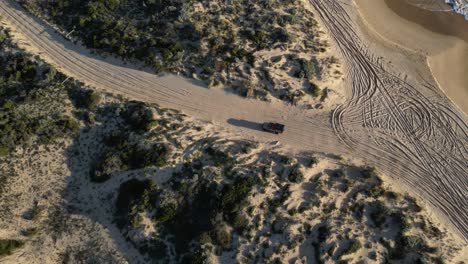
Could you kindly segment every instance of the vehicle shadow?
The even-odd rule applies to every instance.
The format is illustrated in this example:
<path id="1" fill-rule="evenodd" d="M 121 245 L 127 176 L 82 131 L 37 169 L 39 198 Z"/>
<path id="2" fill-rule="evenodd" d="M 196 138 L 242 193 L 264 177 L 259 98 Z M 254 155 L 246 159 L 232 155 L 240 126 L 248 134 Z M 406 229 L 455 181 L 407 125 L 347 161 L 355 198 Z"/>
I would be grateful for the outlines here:
<path id="1" fill-rule="evenodd" d="M 259 131 L 263 131 L 262 127 L 262 123 L 255 122 L 242 119 L 237 119 L 231 118 L 227 120 L 227 123 L 234 126 L 246 128 Z"/>

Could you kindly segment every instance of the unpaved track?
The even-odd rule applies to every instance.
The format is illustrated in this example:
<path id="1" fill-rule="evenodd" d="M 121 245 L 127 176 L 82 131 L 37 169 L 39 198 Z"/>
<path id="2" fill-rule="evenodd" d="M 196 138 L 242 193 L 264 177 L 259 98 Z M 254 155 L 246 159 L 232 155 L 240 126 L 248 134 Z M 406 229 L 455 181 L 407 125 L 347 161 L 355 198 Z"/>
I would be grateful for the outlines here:
<path id="1" fill-rule="evenodd" d="M 436 89 L 432 81 L 409 83 L 386 69 L 384 61 L 373 54 L 364 46 L 360 37 L 354 30 L 356 26 L 337 0 L 309 0 L 328 29 L 344 58 L 349 97 L 347 103 L 330 114 L 322 113 L 314 114 L 280 104 L 275 105 L 244 99 L 216 90 L 209 90 L 195 85 L 187 80 L 171 76 L 161 77 L 127 66 L 121 65 L 116 60 L 97 58 L 88 51 L 65 40 L 46 25 L 26 12 L 12 0 L 0 0 L 0 14 L 8 24 L 29 47 L 63 72 L 79 80 L 103 90 L 181 110 L 194 117 L 210 121 L 238 136 L 264 141 L 280 140 L 284 144 L 300 150 L 308 150 L 349 155 L 361 158 L 398 180 L 421 196 L 443 216 L 447 218 L 463 239 L 468 240 L 468 159 L 467 144 L 468 132 L 467 123 L 464 116 L 458 113 L 440 93 L 427 94 Z M 230 119 L 260 122 L 267 120 L 283 120 L 287 127 L 287 132 L 279 137 L 251 129 L 230 125 Z"/>
<path id="2" fill-rule="evenodd" d="M 307 149 L 316 149 L 320 151 L 328 151 L 333 144 L 339 153 L 347 151 L 337 140 L 329 123 L 330 114 L 326 113 L 305 116 L 301 110 L 281 104 L 273 105 L 255 100 L 246 100 L 217 89 L 210 90 L 196 85 L 189 80 L 173 76 L 159 77 L 153 74 L 122 64 L 119 60 L 98 58 L 87 50 L 71 43 L 58 34 L 54 30 L 26 12 L 14 1 L 0 0 L 0 13 L 7 26 L 11 26 L 26 49 L 39 54 L 50 63 L 68 75 L 95 87 L 109 92 L 121 94 L 134 99 L 156 103 L 164 107 L 182 110 L 188 115 L 201 119 L 224 125 L 231 119 L 261 122 L 268 120 L 283 120 L 288 127 L 288 132 L 295 135 L 293 140 L 287 142 L 296 147 L 302 146 Z M 275 136 L 251 129 L 232 126 L 226 126 L 233 132 L 242 136 L 247 132 L 246 137 L 255 137 L 266 141 L 287 140 L 289 136 Z"/>
<path id="3" fill-rule="evenodd" d="M 310 0 L 338 46 L 346 62 L 347 74 L 350 83 L 351 95 L 346 104 L 339 107 L 333 112 L 332 125 L 339 138 L 352 148 L 359 148 L 364 143 L 371 141 L 374 148 L 393 154 L 408 166 L 408 175 L 401 175 L 408 185 L 422 193 L 427 200 L 441 210 L 456 227 L 464 238 L 468 239 L 468 173 L 467 148 L 468 130 L 464 115 L 458 112 L 437 90 L 429 80 L 424 83 L 411 83 L 386 69 L 383 61 L 366 48 L 359 35 L 354 29 L 356 28 L 345 9 L 334 0 Z"/>

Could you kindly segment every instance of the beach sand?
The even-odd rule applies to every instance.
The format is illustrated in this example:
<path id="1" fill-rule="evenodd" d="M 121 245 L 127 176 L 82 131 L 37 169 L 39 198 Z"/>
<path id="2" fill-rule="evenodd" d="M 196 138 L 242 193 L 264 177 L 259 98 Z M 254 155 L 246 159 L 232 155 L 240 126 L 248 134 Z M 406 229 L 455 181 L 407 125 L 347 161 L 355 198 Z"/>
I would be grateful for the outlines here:
<path id="1" fill-rule="evenodd" d="M 366 22 L 382 37 L 388 41 L 410 50 L 426 56 L 428 64 L 435 78 L 444 92 L 464 113 L 468 113 L 468 68 L 468 22 L 461 16 L 452 12 L 433 12 L 421 9 L 409 4 L 404 0 L 360 0 L 355 3 Z"/>

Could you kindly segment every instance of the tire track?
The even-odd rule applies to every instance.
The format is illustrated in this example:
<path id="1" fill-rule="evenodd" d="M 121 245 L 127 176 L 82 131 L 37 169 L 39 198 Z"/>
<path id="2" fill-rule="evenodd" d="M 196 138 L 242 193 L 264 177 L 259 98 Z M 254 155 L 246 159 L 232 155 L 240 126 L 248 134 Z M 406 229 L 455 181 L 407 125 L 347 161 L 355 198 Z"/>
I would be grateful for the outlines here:
<path id="1" fill-rule="evenodd" d="M 346 104 L 336 109 L 333 114 L 332 126 L 340 139 L 347 141 L 347 145 L 363 151 L 376 151 L 372 146 L 364 147 L 363 137 L 353 132 L 358 124 L 362 125 L 376 144 L 382 148 L 383 155 L 395 158 L 402 165 L 415 170 L 403 178 L 409 186 L 414 186 L 428 202 L 445 214 L 452 224 L 465 240 L 468 240 L 468 196 L 467 127 L 465 119 L 451 107 L 447 106 L 447 100 L 434 93 L 435 87 L 428 81 L 422 84 L 411 84 L 385 68 L 383 59 L 374 55 L 365 46 L 352 25 L 350 16 L 336 0 L 310 0 L 344 57 L 351 86 L 352 96 Z M 397 164 L 390 159 L 375 161 L 381 167 L 388 167 Z M 433 93 L 430 98 L 419 92 L 428 88 Z"/>
<path id="2" fill-rule="evenodd" d="M 439 94 L 433 80 L 420 83 L 409 82 L 403 75 L 387 70 L 385 59 L 373 53 L 363 44 L 356 25 L 339 0 L 310 0 L 343 56 L 345 66 L 344 71 L 349 88 L 347 103 L 338 107 L 330 114 L 307 114 L 295 108 L 242 99 L 217 90 L 210 91 L 178 79 L 161 78 L 146 72 L 116 64 L 110 60 L 94 58 L 88 51 L 67 42 L 41 21 L 30 16 L 12 0 L 0 0 L 0 14 L 23 35 L 28 42 L 46 55 L 45 59 L 70 76 L 107 91 L 117 92 L 139 100 L 158 103 L 165 107 L 179 109 L 194 117 L 215 122 L 220 126 L 228 128 L 241 136 L 252 136 L 261 141 L 279 140 L 299 149 L 312 149 L 320 152 L 356 155 L 375 165 L 389 176 L 395 175 L 404 184 L 418 193 L 449 220 L 463 238 L 468 240 L 468 195 L 468 162 L 468 130 L 465 118 L 448 104 L 448 100 Z M 226 123 L 231 118 L 256 121 L 283 120 L 289 128 L 284 135 L 278 137 L 255 131 L 235 128 Z"/>

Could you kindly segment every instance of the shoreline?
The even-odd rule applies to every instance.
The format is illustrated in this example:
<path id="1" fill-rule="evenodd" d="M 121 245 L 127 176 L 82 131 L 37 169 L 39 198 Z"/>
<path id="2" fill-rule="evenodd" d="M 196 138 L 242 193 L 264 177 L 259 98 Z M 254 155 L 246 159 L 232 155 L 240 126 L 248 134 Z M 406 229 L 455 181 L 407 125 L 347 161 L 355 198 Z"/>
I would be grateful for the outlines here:
<path id="1" fill-rule="evenodd" d="M 434 12 L 423 10 L 408 4 L 402 0 L 361 0 L 354 1 L 361 17 L 371 29 L 386 41 L 395 45 L 404 50 L 408 50 L 423 55 L 426 59 L 426 63 L 441 92 L 466 116 L 468 112 L 468 76 L 464 73 L 468 72 L 468 31 L 461 30 L 460 26 L 468 28 L 468 22 L 461 16 L 453 12 Z M 447 28 L 443 26 L 452 23 L 454 20 L 458 27 Z M 406 18 L 413 17 L 412 21 Z"/>
<path id="2" fill-rule="evenodd" d="M 457 53 L 460 48 L 468 50 L 467 43 L 457 38 L 432 32 L 415 23 L 403 19 L 386 6 L 384 0 L 361 0 L 352 2 L 358 18 L 358 25 L 366 37 L 367 45 L 374 47 L 388 55 L 390 68 L 394 66 L 394 60 L 407 71 L 408 75 L 412 76 L 414 80 L 419 81 L 429 80 L 435 84 L 433 91 L 445 97 L 445 103 L 450 104 L 453 109 L 460 114 L 460 118 L 468 114 L 468 106 L 466 101 L 468 97 L 468 86 L 459 86 L 460 90 L 465 93 L 465 97 L 460 96 L 457 90 L 446 89 L 441 82 L 441 78 L 453 85 L 453 72 L 447 73 L 443 71 L 447 64 L 452 65 L 457 58 L 462 59 Z M 453 225 L 449 224 L 450 220 L 437 207 L 433 207 L 419 192 L 413 190 L 397 178 L 389 181 L 394 185 L 407 192 L 420 198 L 426 208 L 436 222 L 445 227 L 461 241 L 466 242 L 463 237 Z M 468 254 L 468 248 L 464 247 L 457 259 L 464 259 Z M 468 57 L 464 65 L 468 65 Z M 443 68 L 435 68 L 435 65 Z M 465 84 L 468 84 L 468 79 Z"/>
<path id="3" fill-rule="evenodd" d="M 468 44 L 468 30 L 461 30 L 459 28 L 468 27 L 468 20 L 465 20 L 463 16 L 453 11 L 429 11 L 407 3 L 406 0 L 383 0 L 386 6 L 401 18 L 419 25 L 431 32 L 454 37 L 463 40 Z"/>

